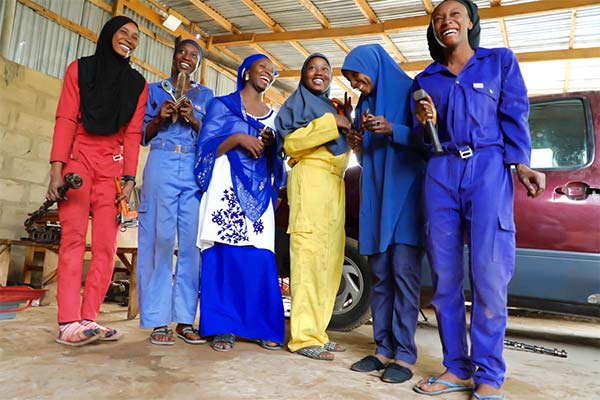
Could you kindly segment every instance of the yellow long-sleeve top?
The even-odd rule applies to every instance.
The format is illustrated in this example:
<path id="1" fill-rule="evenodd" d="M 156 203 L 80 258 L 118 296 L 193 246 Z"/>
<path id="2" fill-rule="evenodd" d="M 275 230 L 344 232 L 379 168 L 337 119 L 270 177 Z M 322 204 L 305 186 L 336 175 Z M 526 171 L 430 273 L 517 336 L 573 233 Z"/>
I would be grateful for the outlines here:
<path id="1" fill-rule="evenodd" d="M 284 149 L 290 157 L 288 164 L 293 168 L 288 181 L 288 197 L 290 201 L 290 219 L 288 227 L 288 232 L 300 231 L 309 232 L 313 231 L 313 218 L 311 218 L 312 211 L 305 206 L 309 203 L 305 197 L 321 197 L 320 191 L 324 187 L 316 183 L 321 182 L 330 190 L 343 189 L 343 174 L 347 166 L 349 158 L 349 152 L 336 156 L 331 153 L 324 145 L 337 138 L 339 134 L 334 114 L 327 113 L 314 120 L 305 127 L 300 128 L 287 135 L 284 141 Z M 343 220 L 344 203 L 340 205 Z"/>
<path id="2" fill-rule="evenodd" d="M 330 113 L 327 113 L 322 116 L 314 120 L 305 127 L 298 129 L 287 135 L 284 141 L 284 150 L 290 157 L 288 163 L 291 168 L 302 160 L 315 160 L 322 161 L 341 171 L 339 175 L 342 176 L 348 162 L 348 153 L 336 156 L 333 155 L 324 145 L 338 137 L 339 133 L 334 115 Z"/>

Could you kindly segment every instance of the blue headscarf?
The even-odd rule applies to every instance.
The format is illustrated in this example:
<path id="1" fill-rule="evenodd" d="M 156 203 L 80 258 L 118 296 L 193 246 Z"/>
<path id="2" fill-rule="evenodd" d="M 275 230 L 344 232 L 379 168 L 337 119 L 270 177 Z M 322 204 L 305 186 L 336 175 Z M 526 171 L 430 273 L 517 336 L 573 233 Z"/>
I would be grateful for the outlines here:
<path id="1" fill-rule="evenodd" d="M 369 76 L 372 82 L 373 88 L 369 96 L 361 95 L 355 111 L 356 116 L 361 115 L 368 106 L 370 114 L 377 115 L 383 115 L 388 121 L 395 122 L 403 121 L 409 108 L 410 90 L 413 80 L 405 73 L 379 44 L 360 45 L 350 51 L 343 64 L 342 70 L 354 71 Z M 361 118 L 356 118 L 357 123 Z"/>
<path id="2" fill-rule="evenodd" d="M 331 66 L 329 61 L 322 53 L 313 53 L 304 62 L 301 73 L 301 79 L 297 88 L 287 99 L 279 111 L 276 120 L 276 124 L 277 130 L 282 139 L 292 132 L 299 128 L 307 126 L 311 121 L 322 116 L 326 113 L 330 113 L 337 114 L 337 110 L 329 98 L 330 89 L 329 87 L 323 92 L 317 95 L 312 93 L 305 85 L 305 74 L 308 63 L 314 58 L 319 57 L 324 59 Z M 345 135 L 341 133 L 336 139 L 324 145 L 336 156 L 345 153 L 348 149 Z"/>
<path id="3" fill-rule="evenodd" d="M 285 180 L 285 171 L 282 158 L 276 149 L 281 147 L 279 143 L 275 142 L 270 152 L 266 152 L 258 159 L 251 158 L 246 150 L 238 146 L 226 152 L 231 169 L 231 177 L 234 191 L 246 216 L 254 222 L 262 216 L 268 207 L 269 201 L 276 201 L 279 189 Z M 251 116 L 247 114 L 241 98 L 240 91 L 243 85 L 240 89 L 228 95 L 214 98 L 209 105 L 198 143 L 197 161 L 195 168 L 196 179 L 202 193 L 208 189 L 219 147 L 224 140 L 237 133 L 244 133 L 257 137 L 265 125 Z M 238 70 L 238 77 L 242 75 L 251 64 L 258 59 L 267 57 L 263 55 L 254 55 L 246 58 Z M 242 79 L 242 85 L 246 82 Z"/>
<path id="4" fill-rule="evenodd" d="M 242 63 L 238 69 L 236 86 L 238 91 L 242 90 L 245 85 L 245 74 L 250 68 L 254 62 L 260 59 L 264 58 L 269 59 L 266 55 L 258 53 L 252 55 L 245 58 Z M 273 76 L 276 77 L 278 76 L 278 72 L 274 70 Z"/>

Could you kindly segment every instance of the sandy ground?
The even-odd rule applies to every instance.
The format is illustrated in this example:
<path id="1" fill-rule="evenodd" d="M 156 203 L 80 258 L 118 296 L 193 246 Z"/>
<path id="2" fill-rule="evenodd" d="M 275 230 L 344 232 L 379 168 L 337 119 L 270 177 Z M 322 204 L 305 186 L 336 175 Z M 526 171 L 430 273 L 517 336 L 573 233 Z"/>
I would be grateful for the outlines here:
<path id="1" fill-rule="evenodd" d="M 238 341 L 234 350 L 228 353 L 216 353 L 207 344 L 192 346 L 178 340 L 174 346 L 156 346 L 148 342 L 149 331 L 138 329 L 138 320 L 126 321 L 126 309 L 115 304 L 105 304 L 99 320 L 126 334 L 119 342 L 99 342 L 80 348 L 72 348 L 54 343 L 56 310 L 54 306 L 32 308 L 18 314 L 16 319 L 0 321 L 0 398 L 5 399 L 226 399 L 426 399 L 412 391 L 412 387 L 419 379 L 441 371 L 440 357 L 441 349 L 436 329 L 431 321 L 420 325 L 417 334 L 419 358 L 413 379 L 408 383 L 396 385 L 381 382 L 377 373 L 361 374 L 348 370 L 351 364 L 374 349 L 370 326 L 366 325 L 349 333 L 331 332 L 331 338 L 349 348 L 345 353 L 339 353 L 334 362 L 316 361 L 281 350 L 275 351 L 264 350 L 252 343 Z M 508 339 L 568 350 L 568 359 L 507 349 L 505 355 L 509 368 L 504 389 L 507 399 L 600 399 L 600 324 L 596 322 L 520 317 L 510 317 Z M 439 397 L 448 400 L 469 399 L 468 394 L 455 393 Z"/>

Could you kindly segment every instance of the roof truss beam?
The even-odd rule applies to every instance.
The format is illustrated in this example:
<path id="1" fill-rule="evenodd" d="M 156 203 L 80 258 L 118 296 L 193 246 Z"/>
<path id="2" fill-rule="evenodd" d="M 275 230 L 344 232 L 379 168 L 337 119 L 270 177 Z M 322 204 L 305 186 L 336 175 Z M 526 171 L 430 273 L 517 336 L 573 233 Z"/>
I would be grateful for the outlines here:
<path id="1" fill-rule="evenodd" d="M 530 62 L 583 59 L 600 58 L 600 47 L 588 48 L 561 50 L 516 53 L 517 58 L 521 63 Z M 421 71 L 429 65 L 432 61 L 428 60 L 426 61 L 421 61 L 402 63 L 398 65 L 406 72 L 417 72 Z M 279 78 L 298 78 L 300 75 L 300 70 L 288 70 L 286 71 L 279 71 Z M 334 74 L 337 76 L 341 76 L 341 68 L 334 68 Z"/>

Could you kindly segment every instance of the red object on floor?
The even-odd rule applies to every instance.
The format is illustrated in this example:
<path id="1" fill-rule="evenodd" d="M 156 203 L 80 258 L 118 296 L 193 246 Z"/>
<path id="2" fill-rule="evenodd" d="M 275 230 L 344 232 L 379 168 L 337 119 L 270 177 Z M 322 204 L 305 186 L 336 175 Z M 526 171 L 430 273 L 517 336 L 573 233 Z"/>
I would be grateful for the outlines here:
<path id="1" fill-rule="evenodd" d="M 26 301 L 26 305 L 18 308 L 10 309 L 0 309 L 0 313 L 16 312 L 24 310 L 30 307 L 33 300 L 39 299 L 48 289 L 36 289 L 26 286 L 12 286 L 10 287 L 0 287 L 0 302 L 7 302 L 20 303 Z"/>

